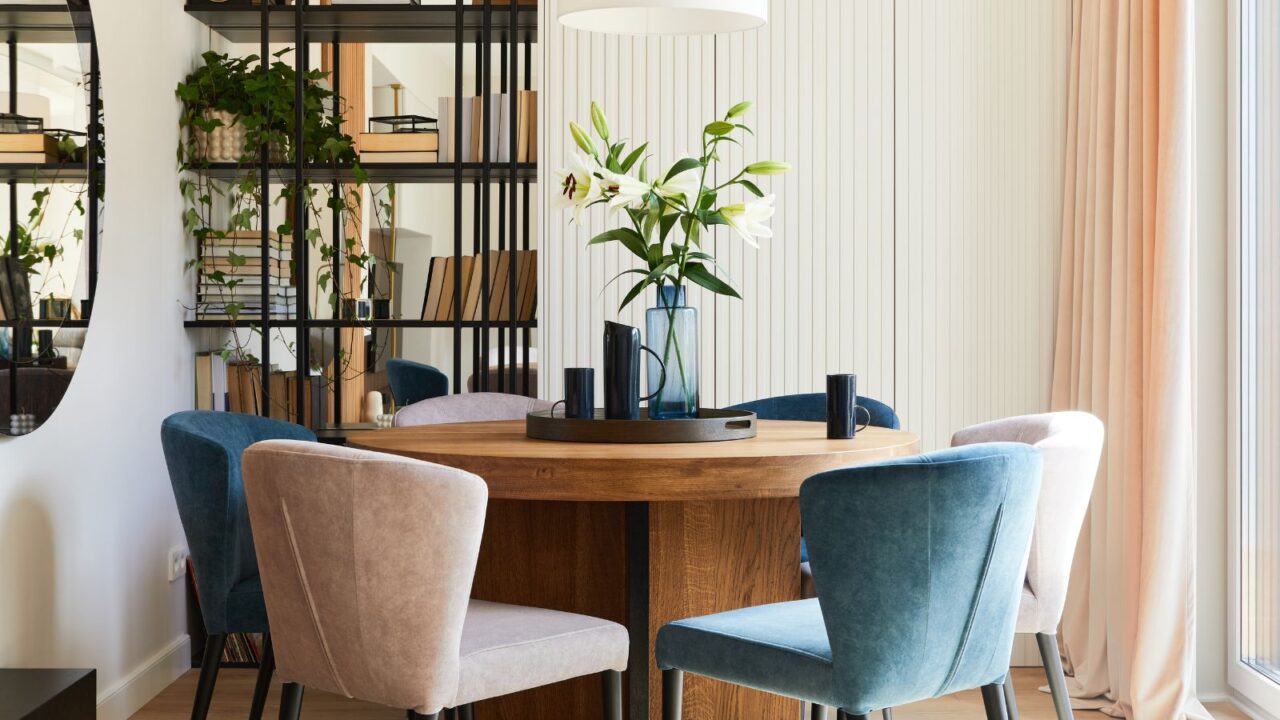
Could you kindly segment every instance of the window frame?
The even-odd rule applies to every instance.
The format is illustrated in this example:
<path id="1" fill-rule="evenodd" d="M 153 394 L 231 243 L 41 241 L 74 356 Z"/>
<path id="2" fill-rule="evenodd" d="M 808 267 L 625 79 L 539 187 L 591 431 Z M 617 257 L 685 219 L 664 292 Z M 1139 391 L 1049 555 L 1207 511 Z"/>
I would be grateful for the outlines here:
<path id="1" fill-rule="evenodd" d="M 1254 424 L 1256 401 L 1247 391 L 1256 385 L 1256 333 L 1254 329 L 1257 280 L 1242 270 L 1255 265 L 1256 249 L 1245 237 L 1255 238 L 1257 195 L 1255 170 L 1257 134 L 1254 88 L 1257 75 L 1256 36 L 1245 29 L 1256 26 L 1256 0 L 1228 0 L 1228 295 L 1228 577 L 1229 581 L 1227 678 L 1229 686 L 1251 709 L 1273 716 L 1280 715 L 1280 684 L 1243 661 L 1243 625 L 1247 614 L 1243 604 L 1249 596 L 1244 592 L 1243 547 L 1248 515 L 1243 511 L 1248 489 L 1244 474 L 1253 470 L 1256 431 Z"/>

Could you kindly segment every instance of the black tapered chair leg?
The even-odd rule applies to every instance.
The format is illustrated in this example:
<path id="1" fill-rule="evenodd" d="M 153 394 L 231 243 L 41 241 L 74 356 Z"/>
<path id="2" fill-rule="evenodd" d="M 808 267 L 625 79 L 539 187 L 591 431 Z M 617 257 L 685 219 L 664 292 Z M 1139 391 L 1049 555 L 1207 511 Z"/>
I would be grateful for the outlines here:
<path id="1" fill-rule="evenodd" d="M 285 683 L 282 687 L 279 720 L 299 720 L 303 697 L 304 687 L 300 684 L 296 683 Z"/>
<path id="2" fill-rule="evenodd" d="M 870 720 L 867 714 L 852 715 L 843 710 L 839 710 L 837 713 L 838 720 Z"/>
<path id="3" fill-rule="evenodd" d="M 611 670 L 601 673 L 604 715 L 604 720 L 623 720 L 623 710 L 622 677 L 620 672 Z"/>
<path id="4" fill-rule="evenodd" d="M 1016 698 L 1011 668 L 1004 681 L 1003 688 L 1008 716 L 1010 720 L 1020 720 L 1020 715 L 1017 706 Z"/>
<path id="5" fill-rule="evenodd" d="M 407 710 L 407 720 L 440 720 L 440 713 L 426 714 L 422 714 L 412 710 Z"/>
<path id="6" fill-rule="evenodd" d="M 989 720 L 1009 720 L 1006 707 L 1003 686 L 1000 684 L 990 684 L 982 687 L 981 691 L 987 718 Z"/>
<path id="7" fill-rule="evenodd" d="M 273 650 L 270 633 L 265 633 L 263 648 L 260 660 L 260 664 L 249 716 L 249 720 L 261 720 L 270 688 L 271 682 L 275 667 Z"/>
<path id="8" fill-rule="evenodd" d="M 1053 702 L 1058 720 L 1074 720 L 1065 681 L 1065 676 L 1061 663 L 1061 657 L 1057 643 L 1056 634 L 1037 633 L 1036 638 L 1048 681 Z"/>
<path id="9" fill-rule="evenodd" d="M 458 707 L 458 716 L 459 720 L 474 720 L 474 712 L 472 703 Z"/>
<path id="10" fill-rule="evenodd" d="M 669 669 L 662 672 L 662 720 L 681 720 L 682 716 L 683 684 L 683 671 L 678 669 Z"/>
<path id="11" fill-rule="evenodd" d="M 207 637 L 191 716 L 192 720 L 205 720 L 210 708 L 219 667 L 226 641 L 226 634 L 212 634 Z"/>
<path id="12" fill-rule="evenodd" d="M 882 720 L 893 720 L 893 715 L 892 708 L 883 708 L 881 712 L 882 714 Z"/>
<path id="13" fill-rule="evenodd" d="M 826 720 L 827 714 L 827 709 L 825 706 L 815 703 L 810 703 L 810 720 Z"/>

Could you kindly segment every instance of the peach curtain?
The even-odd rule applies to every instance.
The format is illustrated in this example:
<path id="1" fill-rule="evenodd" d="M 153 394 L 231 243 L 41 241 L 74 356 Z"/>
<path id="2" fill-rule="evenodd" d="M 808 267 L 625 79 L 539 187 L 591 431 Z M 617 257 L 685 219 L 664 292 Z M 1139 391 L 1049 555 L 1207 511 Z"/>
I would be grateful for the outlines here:
<path id="1" fill-rule="evenodd" d="M 1192 408 L 1194 167 L 1193 0 L 1075 0 L 1074 9 L 1060 276 L 1052 394 L 1053 409 L 1085 409 L 1103 418 L 1109 435 L 1091 507 L 1079 540 L 1061 635 L 1073 704 L 1131 718 L 1158 720 L 1209 716 L 1194 697 L 1194 553 L 1195 499 Z"/>

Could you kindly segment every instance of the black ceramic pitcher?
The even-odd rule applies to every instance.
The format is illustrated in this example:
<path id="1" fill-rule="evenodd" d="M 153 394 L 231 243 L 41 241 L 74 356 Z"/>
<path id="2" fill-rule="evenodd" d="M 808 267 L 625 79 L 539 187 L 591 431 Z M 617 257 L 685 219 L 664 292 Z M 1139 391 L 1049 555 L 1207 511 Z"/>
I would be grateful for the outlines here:
<path id="1" fill-rule="evenodd" d="M 641 400 L 650 400 L 658 394 L 665 383 L 665 367 L 656 353 L 641 343 L 640 331 L 634 327 L 606 320 L 604 335 L 604 387 L 606 419 L 639 420 L 639 404 Z M 648 352 L 655 358 L 662 370 L 659 387 L 654 389 L 651 395 L 644 397 L 638 395 L 641 369 L 640 350 Z"/>

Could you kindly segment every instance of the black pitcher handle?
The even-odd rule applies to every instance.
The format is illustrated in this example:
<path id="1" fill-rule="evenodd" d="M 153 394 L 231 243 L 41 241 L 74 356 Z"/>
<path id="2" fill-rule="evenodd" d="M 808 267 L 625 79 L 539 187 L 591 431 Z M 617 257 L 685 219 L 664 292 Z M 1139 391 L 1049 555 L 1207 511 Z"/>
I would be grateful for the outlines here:
<path id="1" fill-rule="evenodd" d="M 865 406 L 855 406 L 855 417 L 857 411 L 861 410 L 863 412 L 867 414 L 867 421 L 857 428 L 858 433 L 866 429 L 871 423 L 871 413 Z"/>
<path id="2" fill-rule="evenodd" d="M 645 345 L 641 345 L 641 349 L 651 354 L 660 367 L 661 372 L 659 386 L 651 395 L 641 398 L 642 401 L 649 401 L 658 396 L 665 386 L 666 376 L 666 371 L 665 364 L 657 353 Z"/>
<path id="3" fill-rule="evenodd" d="M 557 405 L 566 405 L 566 400 L 558 400 L 551 406 L 549 414 L 551 418 L 555 418 L 555 409 Z M 566 415 L 562 415 L 562 417 L 567 417 Z"/>

